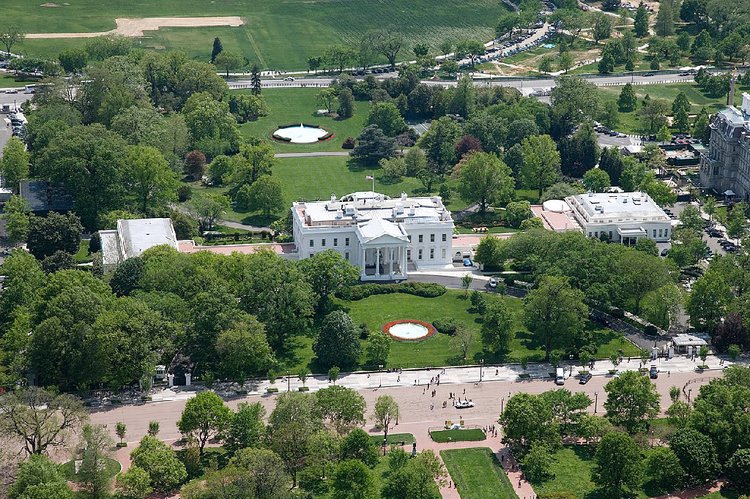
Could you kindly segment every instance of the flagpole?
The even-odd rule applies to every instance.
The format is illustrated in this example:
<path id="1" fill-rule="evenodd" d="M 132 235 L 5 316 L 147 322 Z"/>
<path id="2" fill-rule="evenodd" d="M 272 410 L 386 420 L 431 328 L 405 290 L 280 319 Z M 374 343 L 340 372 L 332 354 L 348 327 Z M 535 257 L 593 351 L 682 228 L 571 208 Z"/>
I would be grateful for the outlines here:
<path id="1" fill-rule="evenodd" d="M 372 192 L 375 192 L 375 188 L 374 190 L 375 184 L 375 180 L 374 173 L 373 171 L 372 180 Z"/>

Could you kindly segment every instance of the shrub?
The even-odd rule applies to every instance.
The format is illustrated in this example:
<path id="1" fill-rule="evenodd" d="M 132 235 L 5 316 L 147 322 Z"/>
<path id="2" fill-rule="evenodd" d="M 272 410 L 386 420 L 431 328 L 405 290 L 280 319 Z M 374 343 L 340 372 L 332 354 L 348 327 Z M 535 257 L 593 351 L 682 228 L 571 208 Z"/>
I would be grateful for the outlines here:
<path id="1" fill-rule="evenodd" d="M 347 137 L 343 142 L 341 147 L 343 148 L 341 149 L 353 149 L 355 146 L 355 139 L 352 137 Z"/>
<path id="2" fill-rule="evenodd" d="M 625 317 L 624 312 L 622 309 L 618 308 L 613 308 L 608 314 L 615 318 L 621 319 Z"/>
<path id="3" fill-rule="evenodd" d="M 657 335 L 657 328 L 653 325 L 646 325 L 644 329 L 644 333 L 649 336 L 653 336 Z"/>
<path id="4" fill-rule="evenodd" d="M 190 185 L 180 185 L 177 190 L 178 202 L 186 202 L 192 198 L 192 189 Z"/>
<path id="5" fill-rule="evenodd" d="M 442 295 L 446 292 L 446 288 L 442 285 L 431 283 L 407 282 L 398 284 L 362 284 L 345 288 L 338 292 L 338 296 L 342 299 L 351 301 L 355 301 L 363 299 L 373 295 L 397 293 L 403 293 L 428 298 L 434 298 Z"/>
<path id="6" fill-rule="evenodd" d="M 432 324 L 439 333 L 449 335 L 453 335 L 457 331 L 458 325 L 454 319 L 450 318 L 440 318 L 432 322 Z"/>

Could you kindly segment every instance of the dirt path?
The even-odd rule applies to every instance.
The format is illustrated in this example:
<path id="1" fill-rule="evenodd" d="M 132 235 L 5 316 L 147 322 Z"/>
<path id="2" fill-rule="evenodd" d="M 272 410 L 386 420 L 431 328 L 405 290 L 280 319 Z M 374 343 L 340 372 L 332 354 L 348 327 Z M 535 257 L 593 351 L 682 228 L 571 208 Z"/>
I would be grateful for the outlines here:
<path id="1" fill-rule="evenodd" d="M 133 19 L 129 18 L 119 18 L 115 19 L 117 27 L 113 30 L 102 32 L 74 33 L 35 33 L 27 34 L 25 38 L 34 39 L 88 38 L 112 34 L 130 37 L 140 37 L 144 35 L 144 31 L 154 31 L 164 27 L 213 27 L 222 26 L 237 27 L 245 24 L 240 16 L 226 16 L 224 17 L 158 17 Z"/>

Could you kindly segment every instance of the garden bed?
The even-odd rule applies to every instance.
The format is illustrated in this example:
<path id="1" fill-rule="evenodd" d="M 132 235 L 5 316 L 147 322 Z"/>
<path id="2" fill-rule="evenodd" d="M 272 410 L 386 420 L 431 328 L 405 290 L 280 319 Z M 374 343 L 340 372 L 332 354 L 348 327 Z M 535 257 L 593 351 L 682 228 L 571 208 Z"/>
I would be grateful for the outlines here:
<path id="1" fill-rule="evenodd" d="M 481 441 L 486 439 L 486 434 L 480 428 L 474 428 L 470 429 L 440 430 L 430 432 L 430 436 L 433 441 L 437 443 L 457 442 L 464 441 Z"/>

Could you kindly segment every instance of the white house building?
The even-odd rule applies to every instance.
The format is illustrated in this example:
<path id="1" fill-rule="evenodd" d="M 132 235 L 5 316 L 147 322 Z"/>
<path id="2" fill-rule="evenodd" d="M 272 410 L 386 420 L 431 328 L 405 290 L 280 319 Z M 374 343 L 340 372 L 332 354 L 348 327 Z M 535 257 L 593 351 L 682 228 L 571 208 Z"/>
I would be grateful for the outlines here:
<path id="1" fill-rule="evenodd" d="M 105 272 L 111 271 L 124 261 L 140 255 L 149 248 L 162 245 L 167 245 L 178 250 L 177 238 L 170 218 L 150 218 L 142 219 L 118 220 L 116 230 L 99 230 L 102 252 L 103 268 Z"/>
<path id="2" fill-rule="evenodd" d="M 668 242 L 671 236 L 672 226 L 672 221 L 666 214 L 647 194 L 639 192 L 629 192 L 625 193 L 590 193 L 566 197 L 565 201 L 570 208 L 572 215 L 587 236 L 599 238 L 604 234 L 611 241 L 626 244 L 634 244 L 640 238 L 646 237 L 657 242 Z"/>
<path id="3" fill-rule="evenodd" d="M 353 264 L 361 268 L 361 280 L 397 280 L 406 279 L 408 267 L 443 266 L 452 263 L 452 236 L 454 226 L 450 211 L 446 209 L 440 197 L 409 197 L 403 193 L 396 199 L 372 191 L 352 193 L 337 200 L 334 194 L 329 201 L 315 202 L 295 202 L 292 207 L 293 231 L 296 250 L 300 259 L 309 257 L 316 253 L 330 249 L 336 251 Z"/>

